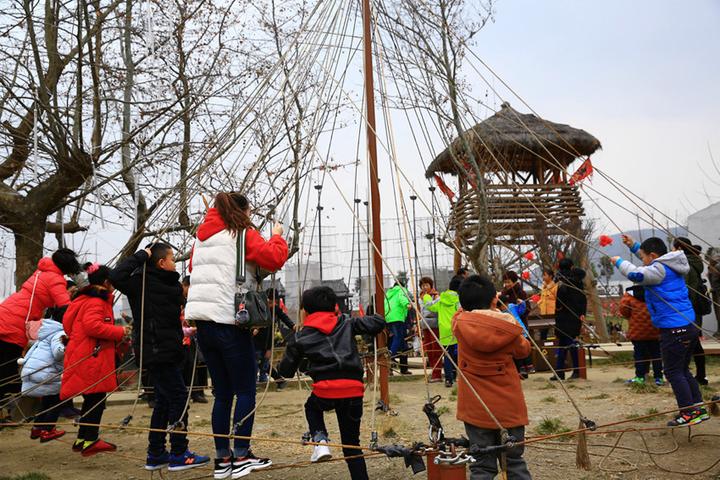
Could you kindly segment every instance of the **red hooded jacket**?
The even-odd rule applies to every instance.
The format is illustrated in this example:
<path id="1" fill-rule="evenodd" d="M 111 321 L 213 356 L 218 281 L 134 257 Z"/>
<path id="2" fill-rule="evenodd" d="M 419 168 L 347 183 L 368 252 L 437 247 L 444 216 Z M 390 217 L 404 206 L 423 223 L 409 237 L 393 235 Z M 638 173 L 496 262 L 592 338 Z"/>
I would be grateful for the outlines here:
<path id="1" fill-rule="evenodd" d="M 64 316 L 63 323 L 64 329 L 69 338 L 65 353 L 63 374 L 60 395 L 62 399 L 71 398 L 80 394 L 99 393 L 106 393 L 114 390 L 117 386 L 115 371 L 115 344 L 123 339 L 124 333 L 123 327 L 114 325 L 114 316 L 112 306 L 112 295 L 107 291 L 88 286 L 69 306 Z M 99 346 L 99 350 L 93 355 L 94 349 Z"/>
<path id="2" fill-rule="evenodd" d="M 26 321 L 35 321 L 41 319 L 44 311 L 51 307 L 61 307 L 69 304 L 70 300 L 64 275 L 48 256 L 39 261 L 38 268 L 30 278 L 24 282 L 20 290 L 7 298 L 0 306 L 0 341 L 17 345 L 24 349 L 27 344 L 28 340 L 26 334 Z"/>

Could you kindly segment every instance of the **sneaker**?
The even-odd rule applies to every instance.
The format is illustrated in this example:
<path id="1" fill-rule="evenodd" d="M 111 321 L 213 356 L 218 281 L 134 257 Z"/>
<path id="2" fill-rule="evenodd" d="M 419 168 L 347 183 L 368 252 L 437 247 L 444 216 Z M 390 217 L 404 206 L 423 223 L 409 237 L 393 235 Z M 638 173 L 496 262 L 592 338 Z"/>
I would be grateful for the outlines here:
<path id="1" fill-rule="evenodd" d="M 113 452 L 117 450 L 117 446 L 113 444 L 100 439 L 98 439 L 89 443 L 85 441 L 81 453 L 83 457 L 93 456 L 93 455 L 104 452 Z"/>
<path id="2" fill-rule="evenodd" d="M 152 471 L 159 470 L 169 465 L 169 452 L 165 451 L 161 455 L 156 455 L 148 454 L 146 459 L 145 470 Z"/>
<path id="3" fill-rule="evenodd" d="M 233 469 L 233 457 L 215 458 L 214 465 L 214 479 L 219 480 L 227 479 L 231 476 Z"/>
<path id="4" fill-rule="evenodd" d="M 311 462 L 316 463 L 326 461 L 332 458 L 332 456 L 326 440 L 320 440 L 318 445 L 315 446 L 311 457 Z"/>
<path id="5" fill-rule="evenodd" d="M 56 439 L 61 437 L 67 433 L 63 430 L 61 430 L 54 428 L 50 430 L 43 430 L 40 435 L 40 442 L 45 443 Z"/>
<path id="6" fill-rule="evenodd" d="M 272 461 L 267 458 L 257 458 L 250 450 L 246 456 L 234 459 L 232 463 L 232 479 L 236 479 L 241 478 L 249 474 L 253 471 L 262 469 L 272 465 Z"/>
<path id="7" fill-rule="evenodd" d="M 169 462 L 168 471 L 182 471 L 203 466 L 209 463 L 210 457 L 199 455 L 188 450 L 182 454 L 178 455 L 171 454 L 169 457 Z"/>
<path id="8" fill-rule="evenodd" d="M 276 389 L 277 391 L 281 391 L 285 389 L 287 386 L 288 382 L 285 380 L 280 380 L 276 382 Z"/>
<path id="9" fill-rule="evenodd" d="M 576 380 L 581 378 L 580 374 L 578 372 L 574 372 L 570 377 L 569 379 L 572 380 Z"/>
<path id="10" fill-rule="evenodd" d="M 76 439 L 73 444 L 72 447 L 72 451 L 75 452 L 81 452 L 83 448 L 84 440 L 80 439 Z"/>
<path id="11" fill-rule="evenodd" d="M 665 385 L 665 381 L 663 378 L 659 377 L 660 378 L 655 378 L 655 385 L 659 387 L 663 386 Z"/>
<path id="12" fill-rule="evenodd" d="M 694 425 L 700 423 L 704 421 L 703 416 L 703 412 L 699 409 L 693 409 L 685 412 L 681 412 L 677 417 L 667 423 L 667 427 L 672 427 L 689 426 Z"/>
<path id="13" fill-rule="evenodd" d="M 453 382 L 450 380 L 445 380 L 445 382 L 444 384 L 446 388 L 451 388 L 453 386 Z"/>
<path id="14" fill-rule="evenodd" d="M 553 376 L 549 378 L 549 381 L 558 381 L 565 380 L 564 376 L 553 375 Z"/>
<path id="15" fill-rule="evenodd" d="M 704 406 L 702 407 L 698 407 L 698 410 L 700 415 L 701 421 L 705 421 L 710 420 L 711 417 L 710 416 L 706 408 Z"/>
<path id="16" fill-rule="evenodd" d="M 527 372 L 530 374 L 535 374 L 536 372 L 536 367 L 533 365 L 535 364 L 529 364 L 527 367 Z"/>
<path id="17" fill-rule="evenodd" d="M 32 427 L 31 430 L 30 435 L 30 439 L 34 440 L 40 438 L 42 435 L 43 429 L 42 429 L 38 427 Z"/>
<path id="18" fill-rule="evenodd" d="M 627 384 L 644 384 L 645 382 L 645 378 L 643 377 L 634 377 L 624 382 Z"/>
<path id="19" fill-rule="evenodd" d="M 696 380 L 698 384 L 703 386 L 707 386 L 709 382 L 708 382 L 707 378 L 700 378 L 696 377 Z"/>

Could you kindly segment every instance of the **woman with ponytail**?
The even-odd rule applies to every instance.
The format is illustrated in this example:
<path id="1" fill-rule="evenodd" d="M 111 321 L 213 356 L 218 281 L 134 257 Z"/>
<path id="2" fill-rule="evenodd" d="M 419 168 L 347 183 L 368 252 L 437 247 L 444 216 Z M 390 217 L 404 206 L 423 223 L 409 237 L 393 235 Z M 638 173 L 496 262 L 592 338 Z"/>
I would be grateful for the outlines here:
<path id="1" fill-rule="evenodd" d="M 255 407 L 256 379 L 255 355 L 251 331 L 235 326 L 235 304 L 237 256 L 237 236 L 245 232 L 246 289 L 257 289 L 261 271 L 278 271 L 288 258 L 288 246 L 282 236 L 284 228 L 276 223 L 272 229 L 272 237 L 266 241 L 252 224 L 250 204 L 246 196 L 237 192 L 219 193 L 198 230 L 190 265 L 192 281 L 185 310 L 185 318 L 196 322 L 198 344 L 204 356 L 213 384 L 215 397 L 212 415 L 213 434 L 226 435 L 230 433 L 230 424 L 234 425 L 233 434 L 241 436 L 251 436 L 254 417 L 250 414 Z M 214 438 L 216 450 L 215 479 L 238 478 L 271 465 L 270 459 L 257 457 L 251 452 L 249 440 L 235 439 L 232 451 L 227 437 L 219 436 Z M 236 403 L 232 421 L 230 415 L 235 398 Z"/>
<path id="2" fill-rule="evenodd" d="M 123 327 L 114 325 L 114 317 L 112 305 L 114 289 L 109 279 L 110 271 L 109 267 L 93 263 L 86 267 L 89 285 L 83 288 L 72 302 L 65 313 L 63 321 L 64 330 L 69 338 L 65 351 L 64 364 L 60 393 L 62 401 L 82 394 L 83 402 L 77 439 L 71 450 L 81 452 L 83 456 L 90 456 L 101 452 L 116 451 L 115 445 L 99 439 L 99 427 L 104 409 L 106 394 L 115 390 L 117 386 L 115 371 L 115 348 L 117 343 L 130 333 L 130 326 Z"/>

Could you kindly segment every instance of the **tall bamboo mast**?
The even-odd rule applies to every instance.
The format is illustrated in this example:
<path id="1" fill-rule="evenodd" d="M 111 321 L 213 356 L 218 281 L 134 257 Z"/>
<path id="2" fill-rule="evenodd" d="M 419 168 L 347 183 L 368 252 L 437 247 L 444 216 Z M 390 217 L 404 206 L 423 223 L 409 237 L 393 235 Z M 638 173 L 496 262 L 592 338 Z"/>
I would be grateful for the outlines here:
<path id="1" fill-rule="evenodd" d="M 381 206 L 380 202 L 377 151 L 375 105 L 372 48 L 370 0 L 362 0 L 364 60 L 366 110 L 366 132 L 369 162 L 372 239 L 375 247 L 372 252 L 375 281 L 374 306 L 376 313 L 384 316 L 384 294 L 380 214 Z M 385 406 L 389 408 L 388 368 L 387 356 L 384 355 L 378 366 L 380 373 L 380 387 L 381 399 Z M 377 349 L 384 349 L 387 344 L 387 337 L 385 331 L 378 336 Z"/>

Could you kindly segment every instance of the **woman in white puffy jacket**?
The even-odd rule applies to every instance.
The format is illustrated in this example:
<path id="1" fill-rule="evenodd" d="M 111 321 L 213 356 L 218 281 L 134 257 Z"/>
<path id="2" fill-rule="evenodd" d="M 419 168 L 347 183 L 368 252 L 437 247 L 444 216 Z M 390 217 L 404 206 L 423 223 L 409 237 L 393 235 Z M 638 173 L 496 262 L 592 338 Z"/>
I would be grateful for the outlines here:
<path id="1" fill-rule="evenodd" d="M 235 326 L 235 306 L 237 247 L 237 236 L 245 229 L 246 289 L 256 288 L 260 270 L 278 271 L 288 258 L 288 245 L 282 236 L 283 228 L 278 223 L 273 226 L 271 238 L 266 241 L 252 225 L 249 200 L 242 194 L 233 192 L 218 194 L 198 230 L 190 265 L 191 281 L 184 317 L 196 323 L 198 344 L 205 359 L 213 384 L 215 397 L 212 414 L 213 434 L 226 435 L 230 432 L 232 404 L 237 400 L 232 418 L 233 434 L 241 436 L 252 436 L 253 416 L 249 416 L 242 424 L 237 424 L 254 409 L 256 389 L 256 363 L 251 331 Z M 231 451 L 228 437 L 214 437 L 216 452 L 214 479 L 238 478 L 271 465 L 270 459 L 257 457 L 251 452 L 249 440 L 235 439 Z"/>
<path id="2" fill-rule="evenodd" d="M 24 357 L 18 361 L 22 366 L 21 374 L 22 388 L 22 395 L 30 397 L 42 397 L 41 407 L 41 414 L 35 417 L 35 425 L 31 430 L 30 439 L 39 439 L 42 443 L 61 437 L 66 432 L 55 428 L 61 408 L 60 393 L 61 380 L 66 345 L 68 338 L 65 333 L 61 322 L 64 309 L 54 311 L 53 317 L 44 319 L 38 333 L 38 338 Z"/>

